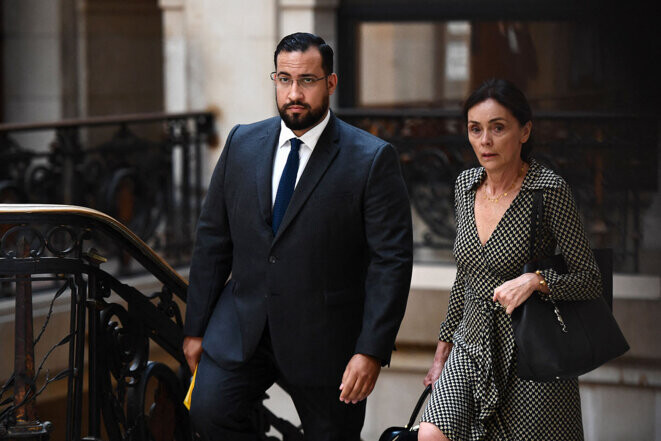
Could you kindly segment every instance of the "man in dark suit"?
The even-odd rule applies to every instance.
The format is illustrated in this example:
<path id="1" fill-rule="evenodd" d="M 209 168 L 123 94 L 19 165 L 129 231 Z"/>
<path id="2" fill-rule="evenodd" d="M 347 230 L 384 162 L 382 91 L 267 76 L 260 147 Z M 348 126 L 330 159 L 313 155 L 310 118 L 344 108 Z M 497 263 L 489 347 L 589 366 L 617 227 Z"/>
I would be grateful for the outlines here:
<path id="1" fill-rule="evenodd" d="M 373 389 L 381 367 L 388 363 L 407 300 L 412 266 L 412 241 L 410 207 L 394 147 L 337 119 L 329 109 L 329 97 L 336 89 L 337 77 L 333 70 L 333 50 L 318 36 L 297 32 L 282 39 L 275 52 L 275 71 L 272 75 L 280 117 L 232 128 L 211 180 L 198 225 L 196 242 L 191 266 L 185 328 L 184 352 L 192 369 L 199 364 L 190 413 L 196 431 L 207 440 L 256 440 L 255 429 L 251 427 L 250 408 L 276 380 L 291 396 L 301 418 L 306 440 L 358 441 L 365 416 L 365 399 Z"/>

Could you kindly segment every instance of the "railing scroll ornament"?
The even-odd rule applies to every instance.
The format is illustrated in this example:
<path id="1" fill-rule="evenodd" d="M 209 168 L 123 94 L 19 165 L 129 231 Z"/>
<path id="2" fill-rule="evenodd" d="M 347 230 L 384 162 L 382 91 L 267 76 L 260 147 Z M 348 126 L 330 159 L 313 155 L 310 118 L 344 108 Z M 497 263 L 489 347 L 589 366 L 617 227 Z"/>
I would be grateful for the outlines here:
<path id="1" fill-rule="evenodd" d="M 191 374 L 182 351 L 183 319 L 180 307 L 186 300 L 187 282 L 140 239 L 114 219 L 98 211 L 74 206 L 44 205 L 0 205 L 0 279 L 14 291 L 15 313 L 15 371 L 0 389 L 0 441 L 63 439 L 68 441 L 81 440 L 191 440 L 193 436 L 183 400 Z M 138 262 L 162 285 L 159 291 L 148 293 L 119 280 L 103 267 L 109 264 L 94 246 L 94 240 L 102 234 Z M 45 415 L 38 414 L 37 398 L 56 382 L 66 382 L 66 420 L 58 424 L 40 421 Z M 261 404 L 254 409 L 254 420 L 259 426 L 264 440 L 278 439 L 266 434 L 273 428 L 290 441 L 302 440 L 300 429 L 277 417 Z M 44 322 L 37 336 L 33 337 L 32 292 L 41 297 L 52 296 Z M 61 312 L 63 304 L 68 312 L 65 325 L 54 326 L 55 309 Z M 51 373 L 51 360 L 59 355 L 67 361 Z M 155 346 L 161 348 L 157 361 L 152 358 Z"/>

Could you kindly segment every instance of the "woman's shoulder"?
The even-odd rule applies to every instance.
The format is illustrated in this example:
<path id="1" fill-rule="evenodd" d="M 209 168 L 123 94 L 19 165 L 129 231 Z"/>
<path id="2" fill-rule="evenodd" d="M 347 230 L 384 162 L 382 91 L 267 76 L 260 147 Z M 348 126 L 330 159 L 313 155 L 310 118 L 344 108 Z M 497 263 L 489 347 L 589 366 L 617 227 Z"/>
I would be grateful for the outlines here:
<path id="1" fill-rule="evenodd" d="M 474 168 L 468 169 L 461 172 L 457 178 L 455 184 L 455 189 L 458 190 L 468 191 L 474 188 L 477 184 L 483 180 L 484 172 L 484 167 L 476 167 Z"/>
<path id="2" fill-rule="evenodd" d="M 531 158 L 528 175 L 524 181 L 523 186 L 530 190 L 557 190 L 567 187 L 567 183 L 561 176 L 551 169 Z"/>

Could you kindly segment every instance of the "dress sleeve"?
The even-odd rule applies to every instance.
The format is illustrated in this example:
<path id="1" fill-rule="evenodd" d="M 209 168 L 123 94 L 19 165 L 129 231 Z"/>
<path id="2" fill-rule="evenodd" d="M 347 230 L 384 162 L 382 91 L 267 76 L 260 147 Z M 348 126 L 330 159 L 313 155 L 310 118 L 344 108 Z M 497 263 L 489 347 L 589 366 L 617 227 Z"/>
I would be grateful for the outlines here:
<path id="1" fill-rule="evenodd" d="M 559 274 L 553 269 L 542 270 L 542 274 L 547 283 L 552 297 L 559 300 L 584 300 L 597 298 L 602 292 L 601 276 L 593 254 L 582 222 L 568 184 L 563 179 L 560 186 L 544 193 L 544 217 L 546 226 L 550 228 L 564 258 L 568 270 L 568 274 Z"/>
<path id="2" fill-rule="evenodd" d="M 440 329 L 439 340 L 451 343 L 455 331 L 463 316 L 465 287 L 465 271 L 457 264 L 457 271 L 455 280 L 451 289 L 447 313 L 445 319 L 441 324 Z M 461 228 L 464 223 L 464 219 L 462 206 L 463 194 L 459 189 L 460 175 L 455 186 L 455 213 L 457 229 Z"/>
<path id="3" fill-rule="evenodd" d="M 465 272 L 458 266 L 456 277 L 453 285 L 451 289 L 447 314 L 445 319 L 441 324 L 440 329 L 439 340 L 452 343 L 453 336 L 455 331 L 463 316 L 465 283 L 464 280 Z"/>

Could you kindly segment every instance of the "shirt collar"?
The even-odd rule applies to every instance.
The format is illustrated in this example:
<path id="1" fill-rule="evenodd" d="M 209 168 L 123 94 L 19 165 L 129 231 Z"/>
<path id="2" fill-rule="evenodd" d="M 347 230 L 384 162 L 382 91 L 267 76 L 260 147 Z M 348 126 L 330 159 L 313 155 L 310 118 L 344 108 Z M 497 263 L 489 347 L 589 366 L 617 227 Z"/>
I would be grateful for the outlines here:
<path id="1" fill-rule="evenodd" d="M 329 122 L 331 113 L 329 108 L 325 117 L 322 121 L 299 137 L 298 138 L 313 151 L 321 135 Z M 297 137 L 289 127 L 288 128 L 281 118 L 281 127 L 278 145 L 278 148 L 285 146 L 290 139 Z"/>

